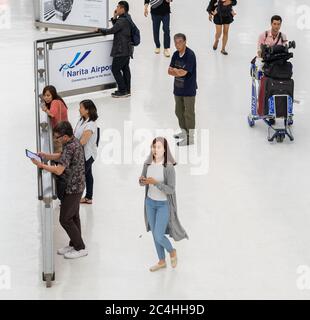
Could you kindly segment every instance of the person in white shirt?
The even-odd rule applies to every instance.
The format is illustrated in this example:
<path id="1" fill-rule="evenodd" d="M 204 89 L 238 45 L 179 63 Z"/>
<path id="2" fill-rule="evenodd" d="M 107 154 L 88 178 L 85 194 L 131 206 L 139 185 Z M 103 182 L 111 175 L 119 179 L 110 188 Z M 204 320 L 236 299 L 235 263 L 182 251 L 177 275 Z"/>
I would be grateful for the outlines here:
<path id="1" fill-rule="evenodd" d="M 93 187 L 94 181 L 92 171 L 92 166 L 97 156 L 97 145 L 98 131 L 96 121 L 98 119 L 97 108 L 92 100 L 83 100 L 80 104 L 80 111 L 81 118 L 77 124 L 74 133 L 75 137 L 78 139 L 84 148 L 85 158 L 85 164 L 86 186 L 86 193 L 85 197 L 81 199 L 81 203 L 86 204 L 92 204 L 93 194 Z"/>
<path id="2" fill-rule="evenodd" d="M 177 265 L 177 254 L 171 243 L 165 234 L 169 234 L 175 241 L 179 241 L 188 237 L 185 231 L 178 220 L 176 203 L 175 182 L 175 171 L 174 166 L 177 164 L 172 156 L 166 139 L 162 137 L 158 137 L 153 140 L 151 148 L 151 153 L 144 165 L 142 173 L 139 182 L 141 186 L 145 186 L 145 219 L 147 231 L 152 231 L 154 241 L 159 260 L 157 264 L 151 267 L 149 271 L 153 272 L 166 267 L 165 256 L 165 249 L 170 255 L 171 265 L 174 269 Z"/>

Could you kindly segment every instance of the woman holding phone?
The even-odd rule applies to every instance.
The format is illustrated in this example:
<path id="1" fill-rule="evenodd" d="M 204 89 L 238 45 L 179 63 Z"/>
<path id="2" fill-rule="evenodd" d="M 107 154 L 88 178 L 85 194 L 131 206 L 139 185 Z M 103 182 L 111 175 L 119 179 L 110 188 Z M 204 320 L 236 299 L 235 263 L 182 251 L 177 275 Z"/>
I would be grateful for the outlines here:
<path id="1" fill-rule="evenodd" d="M 63 99 L 59 95 L 55 87 L 51 85 L 44 87 L 42 95 L 43 99 L 43 103 L 42 110 L 50 117 L 51 121 L 51 125 L 54 130 L 57 124 L 63 121 L 68 121 L 68 109 Z M 60 153 L 62 150 L 62 146 L 56 138 L 53 142 L 54 148 L 54 153 Z"/>
<path id="2" fill-rule="evenodd" d="M 165 254 L 165 250 L 170 254 L 171 266 L 176 269 L 177 264 L 177 254 L 176 250 L 166 236 L 168 233 L 175 241 L 179 241 L 188 237 L 187 233 L 180 224 L 177 213 L 175 182 L 175 167 L 176 163 L 170 151 L 167 140 L 162 137 L 158 137 L 153 140 L 151 147 L 151 152 L 143 167 L 143 170 L 139 182 L 141 186 L 145 186 L 145 221 L 147 231 L 152 231 L 154 241 L 157 253 L 159 259 L 158 263 L 150 268 L 151 273 L 166 267 Z"/>
<path id="3" fill-rule="evenodd" d="M 64 121 L 68 121 L 68 112 L 67 114 L 68 109 L 65 102 L 64 101 L 59 95 L 55 87 L 50 85 L 51 86 L 46 86 L 43 90 L 42 96 L 43 98 L 43 105 L 42 110 L 47 113 L 47 114 L 51 119 L 52 128 L 54 129 L 59 122 Z"/>

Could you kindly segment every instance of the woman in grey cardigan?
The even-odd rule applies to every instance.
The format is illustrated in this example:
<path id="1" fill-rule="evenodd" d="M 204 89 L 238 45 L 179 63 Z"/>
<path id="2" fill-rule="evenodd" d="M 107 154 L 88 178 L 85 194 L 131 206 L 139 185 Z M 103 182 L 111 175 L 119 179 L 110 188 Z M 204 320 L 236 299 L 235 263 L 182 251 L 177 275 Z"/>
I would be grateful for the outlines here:
<path id="1" fill-rule="evenodd" d="M 171 243 L 165 234 L 169 234 L 176 242 L 188 237 L 180 223 L 177 214 L 177 208 L 175 188 L 175 171 L 174 167 L 176 163 L 172 156 L 166 139 L 162 137 L 158 137 L 153 140 L 151 148 L 151 153 L 144 165 L 142 173 L 139 182 L 141 186 L 145 186 L 145 221 L 147 231 L 152 231 L 156 249 L 159 259 L 158 263 L 150 268 L 150 271 L 153 272 L 166 267 L 165 254 L 165 250 L 170 253 L 171 265 L 174 269 L 177 265 L 177 255 L 176 250 L 172 247 Z"/>

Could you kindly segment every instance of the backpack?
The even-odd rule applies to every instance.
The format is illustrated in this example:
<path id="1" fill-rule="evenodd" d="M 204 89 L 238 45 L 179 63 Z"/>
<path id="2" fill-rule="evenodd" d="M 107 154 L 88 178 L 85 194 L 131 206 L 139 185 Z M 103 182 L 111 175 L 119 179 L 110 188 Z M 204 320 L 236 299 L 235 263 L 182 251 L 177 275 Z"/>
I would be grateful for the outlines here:
<path id="1" fill-rule="evenodd" d="M 131 42 L 133 46 L 138 46 L 140 44 L 141 40 L 140 31 L 133 21 L 130 15 L 127 15 L 126 18 L 130 23 L 131 25 Z"/>
<path id="2" fill-rule="evenodd" d="M 273 79 L 280 80 L 288 80 L 292 78 L 293 72 L 293 67 L 291 63 L 286 61 L 276 61 L 272 63 L 266 63 L 263 68 L 265 76 Z"/>
<path id="3" fill-rule="evenodd" d="M 218 3 L 217 10 L 220 17 L 230 17 L 231 15 L 232 9 L 232 5 L 224 6 L 224 4 L 222 0 L 219 0 Z"/>

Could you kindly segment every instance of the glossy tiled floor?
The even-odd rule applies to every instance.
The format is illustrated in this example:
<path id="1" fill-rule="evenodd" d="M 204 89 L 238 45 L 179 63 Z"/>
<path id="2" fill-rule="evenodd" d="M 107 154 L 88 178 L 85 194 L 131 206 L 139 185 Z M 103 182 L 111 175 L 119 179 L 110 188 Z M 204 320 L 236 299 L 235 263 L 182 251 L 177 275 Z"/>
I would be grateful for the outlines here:
<path id="1" fill-rule="evenodd" d="M 88 257 L 75 261 L 66 261 L 59 256 L 55 256 L 56 280 L 51 289 L 46 289 L 41 280 L 41 252 L 39 206 L 36 200 L 36 170 L 24 157 L 24 147 L 35 149 L 35 128 L 33 84 L 33 40 L 65 33 L 57 31 L 39 31 L 33 27 L 32 4 L 30 0 L 2 2 L 1 9 L 6 10 L 8 22 L 0 24 L 1 106 L 0 151 L 0 264 L 11 268 L 11 290 L 0 290 L 0 298 L 65 299 L 268 299 L 310 299 L 310 290 L 300 290 L 296 283 L 301 281 L 296 269 L 301 265 L 310 265 L 310 252 L 309 177 L 310 173 L 309 94 L 309 70 L 310 30 L 298 28 L 306 24 L 301 11 L 306 1 L 272 0 L 242 0 L 236 9 L 238 13 L 230 35 L 229 56 L 225 57 L 211 51 L 214 26 L 208 22 L 205 10 L 207 1 L 198 0 L 192 1 L 180 0 L 173 3 L 172 33 L 185 32 L 189 39 L 188 44 L 196 53 L 198 61 L 197 127 L 208 131 L 209 140 L 201 140 L 209 152 L 208 173 L 193 176 L 193 164 L 180 164 L 177 169 L 177 193 L 180 218 L 191 239 L 176 244 L 179 254 L 179 267 L 175 270 L 168 269 L 152 275 L 147 268 L 157 260 L 150 233 L 145 232 L 143 216 L 143 203 L 144 191 L 136 184 L 141 170 L 141 163 L 106 164 L 104 160 L 105 150 L 104 134 L 99 157 L 95 164 L 95 198 L 93 207 L 82 207 L 81 214 L 84 236 L 90 252 Z M 268 27 L 270 16 L 275 13 L 281 14 L 284 18 L 283 31 L 298 44 L 294 61 L 296 87 L 295 94 L 300 103 L 295 110 L 294 143 L 269 144 L 266 139 L 267 128 L 260 122 L 254 130 L 248 127 L 246 120 L 250 105 L 249 61 L 255 55 L 257 35 Z M 167 76 L 168 58 L 153 55 L 151 20 L 143 18 L 143 5 L 138 1 L 132 1 L 132 14 L 142 31 L 143 43 L 137 50 L 132 64 L 133 82 L 133 95 L 129 100 L 116 101 L 109 98 L 109 93 L 98 93 L 87 96 L 94 99 L 99 109 L 101 130 L 115 129 L 122 133 L 125 126 L 132 126 L 133 133 L 142 128 L 149 128 L 154 135 L 156 129 L 177 129 L 172 96 L 172 79 Z M 59 211 L 55 209 L 55 247 L 62 246 L 68 239 L 57 221 Z M 70 107 L 70 119 L 74 124 L 78 117 L 78 103 L 83 97 L 72 97 L 66 100 Z M 129 149 L 122 136 L 122 149 Z M 176 159 L 186 155 L 183 149 Z M 111 9 L 117 2 L 112 0 Z"/>

